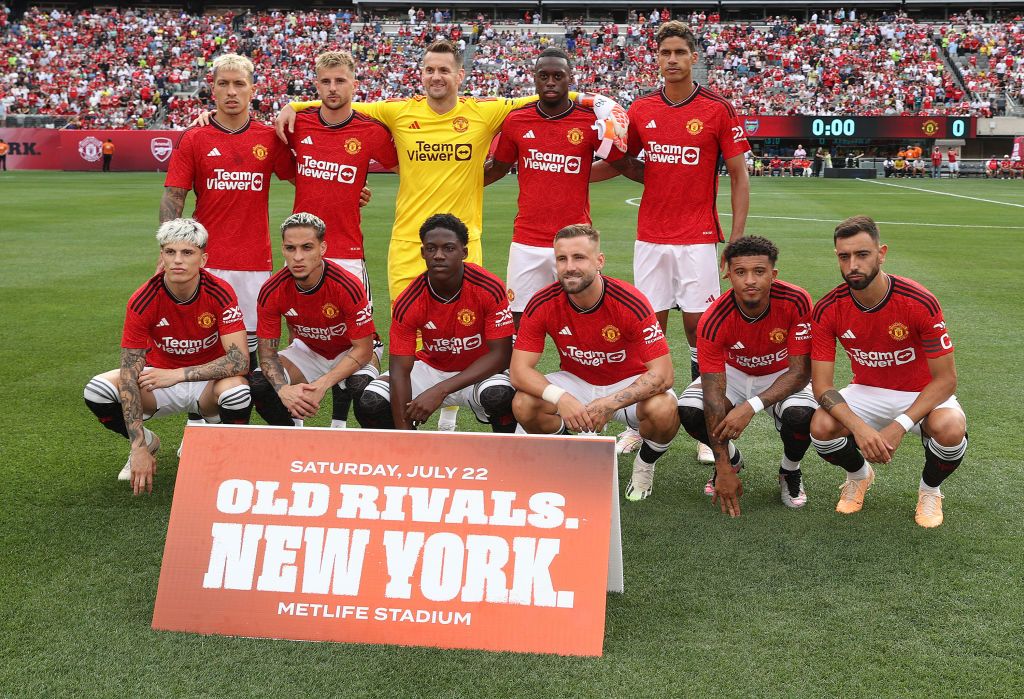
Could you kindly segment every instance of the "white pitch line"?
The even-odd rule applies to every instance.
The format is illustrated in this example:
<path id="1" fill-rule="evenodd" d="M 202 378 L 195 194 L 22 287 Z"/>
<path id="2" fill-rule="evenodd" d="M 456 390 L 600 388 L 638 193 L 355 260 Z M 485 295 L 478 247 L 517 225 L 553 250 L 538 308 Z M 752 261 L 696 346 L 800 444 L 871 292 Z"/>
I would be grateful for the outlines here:
<path id="1" fill-rule="evenodd" d="M 987 203 L 1009 206 L 1019 208 L 1024 208 L 1024 204 L 1019 204 L 988 199 L 946 192 L 937 191 L 924 188 L 914 187 L 892 183 L 882 182 L 875 180 L 857 178 L 858 181 L 884 186 L 888 186 L 933 194 L 965 199 Z"/>
<path id="2" fill-rule="evenodd" d="M 966 225 L 962 224 L 927 223 L 907 221 L 877 221 L 876 223 L 884 225 L 900 225 L 926 227 L 981 229 L 1016 230 L 1024 230 L 1024 226 Z M 748 215 L 748 219 L 758 219 L 783 220 L 805 222 L 838 223 L 842 219 L 831 219 L 809 218 L 778 216 Z M 639 198 L 632 198 L 625 201 L 628 205 L 639 206 Z M 721 212 L 718 215 L 731 217 L 731 213 Z"/>

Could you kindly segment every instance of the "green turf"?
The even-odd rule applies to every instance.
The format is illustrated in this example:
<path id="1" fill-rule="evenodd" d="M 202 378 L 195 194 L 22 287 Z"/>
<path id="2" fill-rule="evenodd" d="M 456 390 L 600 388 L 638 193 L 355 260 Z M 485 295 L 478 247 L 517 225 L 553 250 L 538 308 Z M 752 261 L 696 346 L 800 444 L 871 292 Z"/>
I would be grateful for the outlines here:
<path id="1" fill-rule="evenodd" d="M 802 511 L 788 511 L 779 503 L 775 475 L 781 446 L 765 418 L 758 418 L 740 442 L 747 460 L 743 517 L 731 521 L 713 509 L 701 491 L 709 469 L 696 465 L 691 440 L 680 438 L 661 462 L 654 498 L 622 507 L 627 594 L 609 597 L 604 658 L 590 659 L 239 639 L 153 632 L 150 623 L 173 487 L 182 419 L 170 418 L 150 425 L 165 439 L 154 495 L 135 499 L 115 477 L 126 456 L 125 443 L 98 425 L 82 404 L 82 386 L 94 374 L 116 366 L 124 301 L 154 269 L 159 174 L 39 173 L 0 174 L 0 308 L 2 312 L 3 459 L 0 465 L 0 696 L 329 696 L 679 696 L 1024 696 L 1021 634 L 1024 629 L 1019 347 L 1022 318 L 1016 273 L 1024 256 L 1024 182 L 916 181 L 897 183 L 1004 203 L 986 202 L 855 181 L 767 179 L 753 180 L 748 232 L 768 235 L 779 244 L 781 276 L 820 296 L 839 280 L 829 234 L 836 221 L 858 212 L 876 217 L 891 248 L 886 270 L 919 279 L 941 300 L 957 350 L 960 398 L 968 415 L 972 443 L 963 467 L 945 484 L 947 524 L 934 532 L 917 528 L 912 518 L 922 456 L 916 440 L 906 440 L 892 465 L 882 468 L 862 514 L 844 519 L 832 511 L 842 475 L 811 452 L 804 461 L 809 503 Z M 609 274 L 630 279 L 637 185 L 619 180 L 594 186 L 593 218 L 605 237 Z M 503 276 L 517 190 L 510 177 L 487 190 L 485 240 L 486 265 Z M 373 177 L 374 200 L 365 213 L 371 276 L 381 295 L 396 179 Z M 679 320 L 673 318 L 671 339 L 677 362 L 677 387 L 685 386 L 688 369 Z M 277 223 L 289 210 L 291 186 L 275 183 L 270 219 Z M 385 303 L 378 303 L 377 323 L 386 328 Z M 728 183 L 723 181 L 722 208 L 728 210 Z M 477 428 L 462 410 L 462 429 Z M 328 423 L 324 410 L 312 424 Z"/>

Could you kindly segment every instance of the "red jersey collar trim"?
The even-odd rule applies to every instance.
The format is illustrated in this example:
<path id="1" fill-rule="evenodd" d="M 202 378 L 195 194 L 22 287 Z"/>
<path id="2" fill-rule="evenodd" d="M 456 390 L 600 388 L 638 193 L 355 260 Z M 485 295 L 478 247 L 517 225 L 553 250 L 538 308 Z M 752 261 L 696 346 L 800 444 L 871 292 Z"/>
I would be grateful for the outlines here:
<path id="1" fill-rule="evenodd" d="M 317 117 L 321 125 L 330 129 L 340 129 L 348 125 L 352 121 L 356 114 L 355 110 L 351 110 L 349 116 L 341 122 L 337 123 L 328 122 L 324 119 L 322 114 L 318 108 L 317 111 Z"/>
<path id="2" fill-rule="evenodd" d="M 749 324 L 757 323 L 767 317 L 771 309 L 771 304 L 770 295 L 768 304 L 762 312 L 756 316 L 752 317 L 745 313 L 741 307 L 738 301 L 734 290 L 730 290 L 729 293 L 735 309 L 742 320 Z"/>
<path id="3" fill-rule="evenodd" d="M 850 289 L 850 297 L 857 309 L 863 312 L 868 313 L 878 312 L 887 305 L 894 291 L 894 280 L 892 275 L 887 275 L 888 287 L 885 295 L 877 304 L 869 308 L 862 305 L 856 298 Z"/>
<path id="4" fill-rule="evenodd" d="M 251 114 L 243 126 L 235 130 L 230 130 L 222 125 L 211 115 L 210 120 L 210 125 L 220 131 L 230 135 L 234 135 L 243 133 L 248 130 L 252 122 Z"/>
<path id="5" fill-rule="evenodd" d="M 186 306 L 192 304 L 198 299 L 203 282 L 204 284 L 203 270 L 200 271 L 196 288 L 192 295 L 187 300 L 180 300 L 167 288 L 165 277 L 161 275 L 161 284 L 164 291 L 173 303 L 182 306 Z"/>
<path id="6" fill-rule="evenodd" d="M 663 86 L 659 92 L 660 97 L 667 106 L 675 108 L 684 106 L 692 102 L 701 91 L 702 89 L 701 85 L 695 81 L 694 84 L 694 89 L 690 95 L 687 98 L 680 102 L 672 102 L 666 96 L 664 87 Z"/>
<path id="7" fill-rule="evenodd" d="M 536 113 L 543 119 L 550 121 L 557 121 L 565 118 L 571 115 L 577 110 L 578 106 L 574 100 L 570 100 L 570 106 L 568 110 L 556 116 L 550 116 L 541 111 L 539 99 L 534 105 Z"/>
<path id="8" fill-rule="evenodd" d="M 607 294 L 607 283 L 603 276 L 599 274 L 597 278 L 601 280 L 602 284 L 602 292 L 600 298 L 594 305 L 589 308 L 585 309 L 580 308 L 577 304 L 573 302 L 571 295 L 564 291 L 569 305 L 571 309 L 580 314 L 588 314 L 596 312 L 602 306 Z"/>
<path id="9" fill-rule="evenodd" d="M 292 279 L 299 294 L 306 295 L 313 295 L 320 290 L 326 280 L 327 276 L 329 262 L 326 258 L 322 260 L 322 271 L 320 280 L 311 289 L 304 289 L 300 287 L 294 277 Z"/>

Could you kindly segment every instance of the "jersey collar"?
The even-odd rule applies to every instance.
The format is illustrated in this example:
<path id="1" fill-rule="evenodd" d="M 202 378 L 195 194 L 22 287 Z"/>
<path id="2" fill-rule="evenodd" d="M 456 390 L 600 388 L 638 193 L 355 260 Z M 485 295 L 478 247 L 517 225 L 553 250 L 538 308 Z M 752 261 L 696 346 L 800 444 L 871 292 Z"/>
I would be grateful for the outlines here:
<path id="1" fill-rule="evenodd" d="M 322 259 L 322 267 L 321 278 L 314 287 L 307 289 L 301 288 L 293 277 L 293 283 L 295 283 L 296 289 L 300 294 L 307 295 L 314 295 L 323 285 L 327 277 L 329 261 L 326 259 Z"/>
<path id="2" fill-rule="evenodd" d="M 576 304 L 573 301 L 571 297 L 568 293 L 563 291 L 566 295 L 570 307 L 576 312 L 580 314 L 590 314 L 595 312 L 602 307 L 607 291 L 607 283 L 600 273 L 597 278 L 601 280 L 602 285 L 602 291 L 599 300 L 592 306 L 586 309 L 581 308 Z"/>
<path id="3" fill-rule="evenodd" d="M 185 306 L 194 303 L 198 297 L 202 286 L 204 282 L 204 271 L 201 269 L 195 291 L 187 300 L 179 300 L 170 290 L 166 284 L 165 278 L 161 276 L 161 283 L 165 292 L 172 302 L 178 305 Z"/>
<path id="4" fill-rule="evenodd" d="M 349 124 L 355 116 L 356 112 L 352 110 L 347 118 L 345 118 L 342 122 L 336 123 L 327 122 L 323 117 L 319 109 L 317 109 L 317 117 L 321 125 L 330 129 L 339 129 Z"/>
<path id="5" fill-rule="evenodd" d="M 892 275 L 887 275 L 888 285 L 887 291 L 883 297 L 878 303 L 871 307 L 866 307 L 859 303 L 855 296 L 850 291 L 850 298 L 858 309 L 859 310 L 866 313 L 873 313 L 878 311 L 886 306 L 892 295 L 894 288 L 894 281 Z"/>
<path id="6" fill-rule="evenodd" d="M 730 294 L 733 302 L 734 307 L 742 320 L 749 324 L 754 324 L 762 320 L 769 314 L 771 307 L 771 300 L 769 295 L 769 301 L 764 310 L 756 316 L 752 317 L 746 314 L 741 307 L 737 299 L 734 291 L 730 290 Z"/>
<path id="7" fill-rule="evenodd" d="M 233 130 L 229 130 L 218 122 L 216 120 L 212 115 L 210 118 L 210 125 L 218 130 L 227 134 L 234 135 L 244 133 L 250 127 L 252 120 L 251 115 L 247 120 L 243 126 Z"/>
<path id="8" fill-rule="evenodd" d="M 567 117 L 576 111 L 577 105 L 574 100 L 570 100 L 570 106 L 567 110 L 560 114 L 555 116 L 550 116 L 544 113 L 540 108 L 540 103 L 539 100 L 535 103 L 534 107 L 539 117 L 548 121 L 556 121 Z"/>
<path id="9" fill-rule="evenodd" d="M 676 108 L 684 106 L 692 102 L 701 91 L 702 87 L 694 80 L 694 89 L 687 98 L 680 102 L 672 102 L 666 97 L 664 85 L 659 92 L 661 98 L 666 105 L 670 107 Z"/>

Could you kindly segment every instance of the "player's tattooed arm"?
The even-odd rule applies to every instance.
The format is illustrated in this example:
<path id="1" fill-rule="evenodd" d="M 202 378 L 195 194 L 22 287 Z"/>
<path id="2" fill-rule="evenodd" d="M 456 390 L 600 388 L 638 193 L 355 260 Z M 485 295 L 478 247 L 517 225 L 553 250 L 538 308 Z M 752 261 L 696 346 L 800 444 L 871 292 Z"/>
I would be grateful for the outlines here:
<path id="1" fill-rule="evenodd" d="M 282 387 L 289 385 L 289 381 L 278 354 L 279 339 L 270 339 L 258 338 L 258 351 L 260 367 L 266 379 L 278 393 Z"/>
<path id="2" fill-rule="evenodd" d="M 202 365 L 191 367 L 184 367 L 183 372 L 183 381 L 191 381 L 215 380 L 235 376 L 241 376 L 247 373 L 249 366 L 249 356 L 247 350 L 246 334 L 244 330 L 222 336 L 221 340 L 226 355 Z"/>
<path id="3" fill-rule="evenodd" d="M 810 355 L 789 356 L 788 368 L 766 390 L 759 395 L 765 408 L 784 400 L 806 386 L 810 378 Z"/>
<path id="4" fill-rule="evenodd" d="M 139 377 L 145 366 L 146 349 L 132 349 L 124 348 L 121 352 L 120 384 L 119 391 L 125 424 L 128 432 L 128 437 L 132 448 L 145 447 L 145 440 L 143 426 L 143 412 L 141 391 L 139 387 Z"/>
<path id="5" fill-rule="evenodd" d="M 842 395 L 836 389 L 832 388 L 823 392 L 817 399 L 822 408 L 831 413 L 835 407 L 846 402 Z"/>
<path id="6" fill-rule="evenodd" d="M 719 426 L 733 408 L 726 396 L 726 377 L 724 371 L 715 373 L 701 373 L 701 379 L 706 427 L 710 442 L 709 445 L 716 456 L 716 463 L 728 463 L 728 450 L 727 442 L 739 434 L 729 434 L 718 436 Z"/>
<path id="7" fill-rule="evenodd" d="M 633 383 L 612 395 L 607 400 L 612 411 L 627 407 L 661 393 L 670 388 L 674 379 L 674 372 L 670 355 L 666 354 L 646 363 L 647 371 L 636 379 Z"/>
<path id="8" fill-rule="evenodd" d="M 188 191 L 187 189 L 176 187 L 165 187 L 163 195 L 160 204 L 159 218 L 161 223 L 181 217 Z"/>

